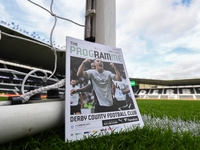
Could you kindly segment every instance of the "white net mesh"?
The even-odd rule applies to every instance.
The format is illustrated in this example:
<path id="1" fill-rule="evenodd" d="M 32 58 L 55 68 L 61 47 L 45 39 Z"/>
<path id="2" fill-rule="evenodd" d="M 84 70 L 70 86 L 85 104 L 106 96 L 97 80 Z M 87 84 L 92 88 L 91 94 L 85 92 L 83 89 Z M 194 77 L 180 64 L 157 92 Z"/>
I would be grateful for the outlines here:
<path id="1" fill-rule="evenodd" d="M 5 26 L 29 36 L 38 40 L 38 41 L 28 39 L 16 36 L 3 32 L 0 33 L 14 38 L 17 38 L 31 42 L 37 43 L 44 46 L 43 42 L 44 43 L 49 45 L 54 54 L 55 58 L 54 69 L 51 75 L 47 78 L 49 79 L 53 76 L 56 71 L 57 65 L 57 57 L 56 52 L 59 50 L 65 50 L 65 44 L 66 36 L 71 36 L 82 39 L 84 36 L 84 22 L 85 16 L 84 18 L 85 10 L 85 1 L 79 0 L 75 0 L 70 2 L 68 1 L 56 1 L 50 0 L 52 1 L 30 0 L 26 1 L 16 1 L 13 3 L 1 1 L 0 4 L 0 10 L 1 14 L 5 14 L 0 23 Z M 44 88 L 43 88 L 23 94 L 22 97 L 25 101 L 24 102 L 28 101 L 29 97 L 33 95 L 41 92 Z M 63 86 L 65 80 L 62 80 L 60 86 L 56 86 L 52 85 L 51 89 L 55 87 L 56 88 Z M 18 23 L 22 24 L 26 30 L 22 28 L 18 24 Z M 25 84 L 25 80 L 29 77 L 27 76 L 24 80 L 23 84 Z M 45 90 L 48 90 L 49 85 Z M 42 41 L 43 43 L 38 42 Z"/>

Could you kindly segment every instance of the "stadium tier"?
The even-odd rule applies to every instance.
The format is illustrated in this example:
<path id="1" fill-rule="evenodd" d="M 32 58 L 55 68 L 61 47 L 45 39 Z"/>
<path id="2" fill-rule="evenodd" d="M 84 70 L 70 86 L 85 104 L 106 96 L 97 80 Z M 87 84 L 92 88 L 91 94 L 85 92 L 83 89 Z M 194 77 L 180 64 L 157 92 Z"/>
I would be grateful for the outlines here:
<path id="1" fill-rule="evenodd" d="M 49 70 L 53 70 L 54 66 L 54 55 L 51 49 L 48 45 L 36 39 L 5 26 L 0 25 L 0 30 L 8 35 L 15 36 L 28 39 L 38 43 L 31 42 L 14 37 L 11 37 L 1 33 L 0 46 L 1 51 L 0 60 L 0 96 L 20 96 L 22 93 L 21 89 L 23 81 L 25 77 L 31 70 L 36 69 L 46 70 L 50 72 Z M 51 80 L 46 81 L 48 82 L 43 82 L 42 77 L 45 75 L 41 72 L 35 72 L 29 77 L 25 83 L 24 88 L 24 92 L 31 91 L 29 90 L 37 89 L 44 86 L 51 85 L 64 78 L 65 70 L 65 56 L 64 51 L 58 50 L 57 53 L 57 71 Z M 65 89 L 63 87 L 58 89 L 60 95 L 64 94 Z M 44 92 L 40 93 L 42 97 L 46 97 L 48 93 L 47 91 L 42 91 Z M 43 45 L 37 44 L 39 43 L 43 43 Z"/>
<path id="2" fill-rule="evenodd" d="M 22 93 L 21 89 L 23 80 L 26 74 L 30 72 L 31 70 L 29 69 L 20 67 L 20 65 L 17 67 L 16 68 L 17 64 L 15 64 L 16 66 L 9 65 L 7 64 L 3 64 L 4 61 L 1 61 L 0 66 L 1 66 L 0 75 L 0 96 L 20 96 Z M 54 84 L 57 79 L 61 79 L 61 76 L 56 77 L 56 75 L 53 76 L 54 81 L 52 79 L 45 82 L 42 81 L 43 74 L 39 72 L 38 72 L 34 74 L 33 75 L 33 76 L 29 77 L 25 83 L 24 88 L 24 92 L 26 92 L 34 89 L 38 89 L 39 87 L 49 85 Z M 64 87 L 58 89 L 60 97 L 63 94 L 65 90 Z M 41 97 L 46 97 L 47 95 L 47 91 L 43 91 L 41 94 Z M 38 74 L 35 77 L 34 75 Z M 11 71 L 14 70 L 16 71 Z M 42 78 L 39 78 L 40 77 Z"/>
<path id="3" fill-rule="evenodd" d="M 200 80 L 199 78 L 191 79 L 182 79 L 170 80 L 150 79 L 130 78 L 130 80 L 135 82 L 135 86 L 132 87 L 136 98 L 153 99 L 195 99 L 199 100 L 200 98 Z"/>
<path id="4" fill-rule="evenodd" d="M 152 89 L 154 88 L 148 89 L 140 89 L 135 93 L 136 97 L 140 98 L 155 99 L 200 99 L 200 86 L 198 87 L 199 86 L 183 87 L 179 86 L 175 88 L 169 88 L 171 87 L 165 88 L 158 88 Z"/>
<path id="5" fill-rule="evenodd" d="M 54 54 L 49 46 L 49 44 L 42 42 L 42 41 L 24 34 L 17 30 L 14 30 L 8 27 L 4 26 L 0 24 L 0 28 L 1 32 L 17 37 L 25 38 L 29 40 L 37 42 L 37 43 L 32 42 L 24 40 L 17 38 L 6 36 L 8 35 L 1 34 L 0 45 L 1 52 L 0 56 L 0 60 L 4 60 L 10 62 L 17 63 L 22 65 L 26 65 L 34 67 L 48 70 L 52 70 L 54 67 Z M 61 74 L 65 74 L 65 51 L 59 49 L 55 49 L 57 50 L 57 72 Z M 40 43 L 44 45 L 37 44 Z"/>

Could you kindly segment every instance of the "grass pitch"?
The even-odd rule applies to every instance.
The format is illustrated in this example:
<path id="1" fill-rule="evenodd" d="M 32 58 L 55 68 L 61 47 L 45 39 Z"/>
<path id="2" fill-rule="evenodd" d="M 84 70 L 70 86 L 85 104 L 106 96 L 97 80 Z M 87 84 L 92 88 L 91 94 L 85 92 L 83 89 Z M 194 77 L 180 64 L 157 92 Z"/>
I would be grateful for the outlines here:
<path id="1" fill-rule="evenodd" d="M 137 102 L 140 112 L 140 113 L 144 115 L 144 114 L 149 115 L 153 117 L 158 117 L 162 118 L 166 116 L 168 116 L 168 118 L 178 119 L 179 118 L 185 121 L 189 120 L 196 121 L 200 121 L 200 101 L 198 100 L 146 100 L 138 99 Z"/>
<path id="2" fill-rule="evenodd" d="M 38 135 L 29 137 L 16 141 L 0 145 L 0 149 L 4 150 L 23 149 L 37 150 L 42 149 L 78 149 L 76 150 L 85 149 L 85 150 L 92 149 L 106 150 L 127 149 L 145 149 L 150 150 L 154 149 L 163 150 L 167 149 L 172 150 L 178 150 L 186 149 L 190 150 L 194 149 L 195 150 L 200 149 L 200 135 L 194 135 L 189 131 L 177 132 L 173 132 L 170 127 L 164 129 L 160 127 L 154 127 L 150 125 L 145 125 L 142 129 L 138 128 L 128 131 L 130 132 L 113 133 L 110 135 L 100 137 L 97 135 L 92 136 L 97 138 L 90 138 L 80 141 L 73 142 L 69 143 L 64 143 L 64 127 L 59 128 L 45 131 Z M 176 100 L 172 101 L 166 100 L 137 100 L 138 105 L 141 112 L 141 114 L 151 116 L 155 118 L 164 118 L 167 116 L 168 118 L 175 119 L 180 118 L 187 121 L 193 120 L 195 123 L 200 124 L 200 115 L 199 111 L 200 105 L 200 101 L 188 101 Z"/>
<path id="3" fill-rule="evenodd" d="M 7 101 L 8 99 L 8 97 L 4 96 L 0 96 L 0 101 Z"/>

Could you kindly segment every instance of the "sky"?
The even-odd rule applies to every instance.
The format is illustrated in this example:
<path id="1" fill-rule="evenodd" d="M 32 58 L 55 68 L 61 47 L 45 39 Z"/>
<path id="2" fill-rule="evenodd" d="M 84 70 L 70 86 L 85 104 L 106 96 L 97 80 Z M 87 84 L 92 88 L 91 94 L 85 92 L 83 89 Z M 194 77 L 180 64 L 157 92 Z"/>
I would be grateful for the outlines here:
<path id="1" fill-rule="evenodd" d="M 129 77 L 133 78 L 162 79 L 166 80 L 177 79 L 200 78 L 200 0 L 120 0 L 116 0 L 116 47 L 121 48 L 123 51 L 125 62 Z M 26 0 L 0 0 L 0 24 L 5 25 L 5 22 L 9 23 L 11 28 L 18 28 L 18 31 L 43 41 L 48 42 L 50 37 L 50 33 L 54 23 L 54 17 L 49 14 L 48 12 Z M 85 0 L 56 0 L 53 4 L 53 12 L 57 15 L 74 21 L 80 24 L 84 25 L 85 21 Z M 53 41 L 62 49 L 64 49 L 66 36 L 69 36 L 84 40 L 84 28 L 64 20 L 58 19 L 53 35 Z M 50 9 L 51 0 L 31 0 L 49 10 Z"/>

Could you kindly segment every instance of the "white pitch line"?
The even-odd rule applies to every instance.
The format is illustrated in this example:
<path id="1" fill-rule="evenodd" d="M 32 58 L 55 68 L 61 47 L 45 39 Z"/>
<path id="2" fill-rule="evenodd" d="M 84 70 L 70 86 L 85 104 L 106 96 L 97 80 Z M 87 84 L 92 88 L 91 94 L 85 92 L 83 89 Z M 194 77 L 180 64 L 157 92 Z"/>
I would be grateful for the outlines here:
<path id="1" fill-rule="evenodd" d="M 194 121 L 190 120 L 186 121 L 179 119 L 181 118 L 175 119 L 169 119 L 167 116 L 162 118 L 158 118 L 152 117 L 146 114 L 142 116 L 144 123 L 145 126 L 147 126 L 155 128 L 160 128 L 164 130 L 166 130 L 170 128 L 174 134 L 175 133 L 177 132 L 179 133 L 188 132 L 188 131 L 192 133 L 193 136 L 200 136 L 200 121 Z"/>

